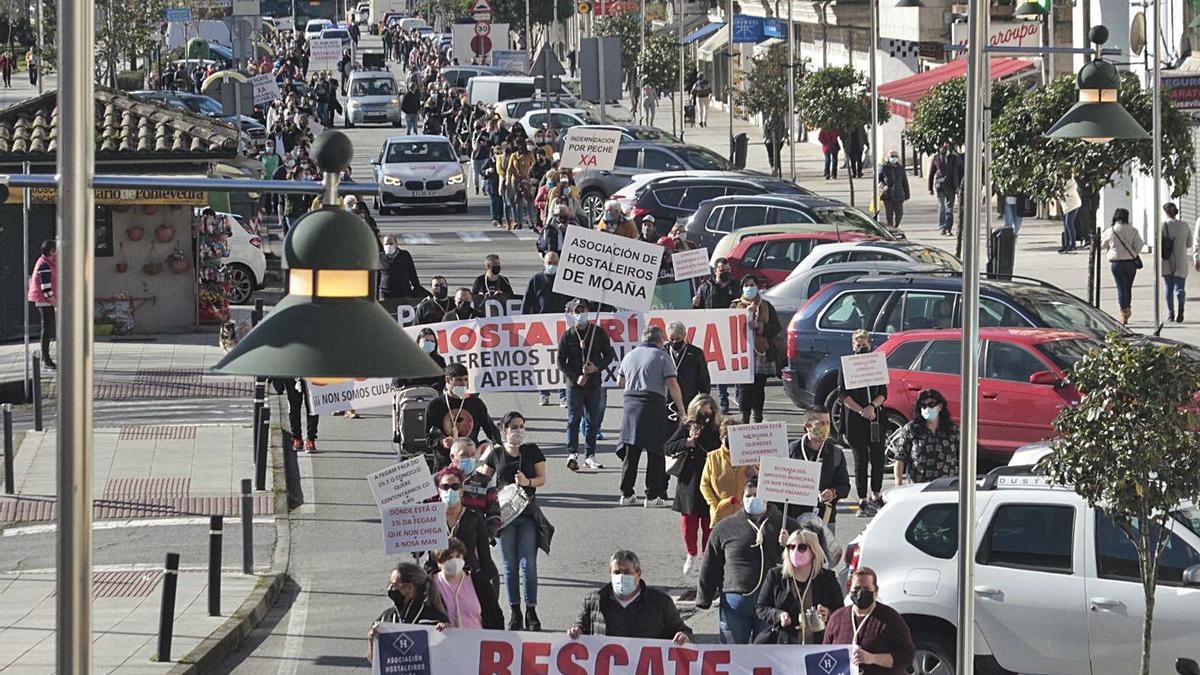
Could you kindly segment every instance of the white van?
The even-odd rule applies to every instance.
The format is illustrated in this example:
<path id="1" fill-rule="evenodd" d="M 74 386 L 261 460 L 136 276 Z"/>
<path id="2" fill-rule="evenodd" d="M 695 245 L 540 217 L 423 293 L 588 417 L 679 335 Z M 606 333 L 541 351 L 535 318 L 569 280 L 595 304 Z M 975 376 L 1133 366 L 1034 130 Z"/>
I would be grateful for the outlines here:
<path id="1" fill-rule="evenodd" d="M 424 19 L 413 17 L 408 17 L 400 20 L 399 24 L 401 31 L 409 31 L 424 27 L 432 30 L 429 25 Z"/>
<path id="2" fill-rule="evenodd" d="M 467 91 L 470 103 L 474 104 L 481 101 L 486 105 L 491 106 L 500 101 L 532 98 L 535 92 L 534 77 L 505 75 L 495 76 L 481 75 L 470 78 L 467 83 Z M 567 93 L 564 88 L 563 93 Z"/>

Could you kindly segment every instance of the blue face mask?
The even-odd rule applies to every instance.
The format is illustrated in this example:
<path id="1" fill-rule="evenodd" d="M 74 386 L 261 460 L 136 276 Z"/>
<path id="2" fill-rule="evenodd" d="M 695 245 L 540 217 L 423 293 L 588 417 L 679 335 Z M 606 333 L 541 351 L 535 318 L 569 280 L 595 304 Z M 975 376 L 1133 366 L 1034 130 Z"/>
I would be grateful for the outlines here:
<path id="1" fill-rule="evenodd" d="M 611 577 L 612 588 L 617 595 L 624 597 L 631 595 L 636 588 L 637 583 L 635 577 L 631 575 L 621 574 L 613 574 Z"/>
<path id="2" fill-rule="evenodd" d="M 427 353 L 431 353 L 435 351 L 436 346 L 436 342 L 429 340 L 423 340 L 420 345 L 423 351 Z"/>
<path id="3" fill-rule="evenodd" d="M 937 407 L 925 407 L 921 409 L 921 415 L 925 420 L 930 421 L 936 420 L 939 416 L 941 410 Z"/>
<path id="4" fill-rule="evenodd" d="M 762 515 L 766 510 L 766 502 L 761 498 L 756 495 L 745 500 L 744 509 L 749 515 Z"/>
<path id="5" fill-rule="evenodd" d="M 556 274 L 558 265 L 553 264 L 549 264 L 545 266 L 545 270 L 546 274 L 552 276 Z"/>
<path id="6" fill-rule="evenodd" d="M 757 298 L 759 289 L 755 286 L 748 286 L 743 289 L 744 298 L 745 297 L 748 299 L 752 299 Z"/>
<path id="7" fill-rule="evenodd" d="M 441 500 L 451 507 L 456 505 L 460 502 L 461 494 L 459 490 L 440 490 Z"/>
<path id="8" fill-rule="evenodd" d="M 460 457 L 458 461 L 458 466 L 464 473 L 469 474 L 473 473 L 477 466 L 477 459 L 472 457 Z"/>

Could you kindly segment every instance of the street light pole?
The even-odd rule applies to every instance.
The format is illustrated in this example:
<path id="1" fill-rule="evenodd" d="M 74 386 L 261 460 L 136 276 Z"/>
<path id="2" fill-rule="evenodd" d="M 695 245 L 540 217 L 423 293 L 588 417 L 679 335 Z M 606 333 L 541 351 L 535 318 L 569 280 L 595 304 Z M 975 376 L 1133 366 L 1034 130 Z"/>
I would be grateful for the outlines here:
<path id="1" fill-rule="evenodd" d="M 1162 153 L 1161 140 L 1162 136 L 1161 123 L 1162 119 L 1161 44 L 1161 0 L 1153 0 L 1152 40 L 1154 44 L 1152 114 L 1152 128 L 1153 232 L 1152 254 L 1154 283 L 1153 288 L 1154 327 L 1158 328 L 1161 324 L 1161 257 L 1160 253 L 1162 220 L 1162 196 L 1161 192 L 1162 176 Z"/>
<path id="2" fill-rule="evenodd" d="M 686 48 L 683 43 L 684 34 L 682 32 L 686 17 L 686 7 L 685 0 L 677 0 L 678 10 L 676 10 L 679 59 L 678 72 L 679 110 L 678 125 L 678 135 L 679 139 L 684 139 L 686 108 L 684 86 L 684 56 Z"/>
<path id="3" fill-rule="evenodd" d="M 37 48 L 37 63 L 38 67 L 37 80 L 37 87 L 39 96 L 44 93 L 44 85 L 43 83 L 45 70 L 44 57 L 44 0 L 37 0 L 37 21 L 38 25 Z"/>
<path id="4" fill-rule="evenodd" d="M 879 176 L 878 131 L 879 122 L 878 109 L 879 105 L 877 62 L 879 34 L 878 17 L 878 0 L 870 0 L 870 24 L 869 73 L 871 85 L 871 133 L 869 146 L 871 150 L 872 200 L 875 204 L 875 214 L 877 219 L 882 206 L 879 202 L 879 191 L 878 180 Z"/>
<path id="5" fill-rule="evenodd" d="M 56 664 L 58 673 L 88 673 L 91 669 L 92 426 L 93 375 L 92 370 L 94 298 L 93 288 L 94 198 L 90 182 L 94 171 L 93 4 L 83 2 L 64 2 L 59 5 L 58 31 L 59 41 L 58 133 L 59 145 L 57 160 L 58 188 L 57 225 L 61 240 L 58 258 L 59 301 L 58 324 L 59 365 L 57 451 L 58 455 L 57 522 Z"/>
<path id="6" fill-rule="evenodd" d="M 788 113 L 789 153 L 790 177 L 791 181 L 796 181 L 796 160 L 795 145 L 797 141 L 795 102 L 794 98 L 795 80 L 795 48 L 793 14 L 793 0 L 787 0 L 788 4 L 787 19 L 788 23 L 787 32 L 788 47 L 787 51 L 788 69 L 787 87 Z"/>
<path id="7" fill-rule="evenodd" d="M 728 118 L 730 153 L 731 163 L 736 159 L 736 149 L 734 145 L 734 93 L 733 89 L 734 67 L 734 0 L 729 0 L 727 26 L 729 37 L 727 44 L 728 58 L 726 93 L 728 108 Z"/>
<path id="8" fill-rule="evenodd" d="M 640 12 L 641 24 L 639 28 L 639 56 L 635 63 L 636 80 L 635 81 L 635 97 L 639 102 L 640 109 L 637 113 L 637 117 L 644 125 L 645 121 L 643 112 L 645 109 L 645 101 L 640 100 L 644 92 L 638 88 L 643 86 L 642 60 L 646 47 L 645 43 L 646 25 L 646 0 L 641 0 L 640 7 Z"/>

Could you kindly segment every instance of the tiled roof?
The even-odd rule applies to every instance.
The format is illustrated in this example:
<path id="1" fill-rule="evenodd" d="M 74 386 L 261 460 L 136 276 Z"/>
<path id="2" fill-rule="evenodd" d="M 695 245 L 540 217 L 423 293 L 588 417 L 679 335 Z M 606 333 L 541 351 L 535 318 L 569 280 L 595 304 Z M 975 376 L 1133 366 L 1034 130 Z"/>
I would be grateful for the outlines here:
<path id="1" fill-rule="evenodd" d="M 173 153 L 210 154 L 224 157 L 235 154 L 238 146 L 237 131 L 233 126 L 181 109 L 133 97 L 125 92 L 95 86 L 96 140 L 98 154 L 135 154 L 140 157 L 169 156 Z M 51 91 L 0 111 L 0 160 L 7 155 L 55 154 L 57 147 L 57 107 L 56 92 Z"/>

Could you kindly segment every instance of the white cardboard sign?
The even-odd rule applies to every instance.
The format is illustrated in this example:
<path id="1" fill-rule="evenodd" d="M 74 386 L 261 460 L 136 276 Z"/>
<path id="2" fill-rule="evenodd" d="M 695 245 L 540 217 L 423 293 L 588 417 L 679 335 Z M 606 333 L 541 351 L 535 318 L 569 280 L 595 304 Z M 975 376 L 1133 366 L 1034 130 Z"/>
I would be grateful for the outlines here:
<path id="1" fill-rule="evenodd" d="M 764 422 L 762 423 L 738 425 L 729 429 L 728 436 L 728 444 L 731 454 L 731 458 L 733 466 L 750 466 L 758 464 L 763 457 L 785 457 L 787 453 L 787 434 L 785 422 Z"/>
<path id="2" fill-rule="evenodd" d="M 708 276 L 710 272 L 708 261 L 708 254 L 706 248 L 698 248 L 686 251 L 673 253 L 671 259 L 675 281 L 689 280 L 695 278 Z"/>
<path id="3" fill-rule="evenodd" d="M 560 165 L 564 168 L 577 168 L 610 171 L 614 168 L 618 148 L 621 138 L 621 131 L 613 129 L 597 129 L 574 127 L 567 131 L 564 142 Z"/>
<path id="4" fill-rule="evenodd" d="M 364 378 L 329 384 L 320 385 L 307 381 L 312 415 L 325 415 L 353 408 L 357 410 L 385 407 L 392 405 L 394 395 L 399 391 L 392 383 L 391 378 Z"/>
<path id="5" fill-rule="evenodd" d="M 446 547 L 448 542 L 445 512 L 445 502 L 438 502 L 389 507 L 381 511 L 385 551 L 385 555 L 392 556 L 410 552 L 422 552 Z"/>
<path id="6" fill-rule="evenodd" d="M 309 59 L 309 71 L 335 71 L 338 63 L 342 56 L 342 44 L 339 38 L 314 38 L 309 41 L 310 50 Z"/>
<path id="7" fill-rule="evenodd" d="M 650 310 L 664 248 L 660 246 L 580 226 L 572 226 L 567 230 L 552 291 L 574 298 L 581 298 L 634 311 L 644 312 Z"/>
<path id="8" fill-rule="evenodd" d="M 841 365 L 844 384 L 847 389 L 856 389 L 869 386 L 887 385 L 890 380 L 885 353 L 877 351 L 866 353 L 841 356 Z"/>
<path id="9" fill-rule="evenodd" d="M 269 103 L 278 98 L 281 92 L 274 75 L 264 73 L 250 78 L 250 82 L 253 90 L 253 103 L 256 105 L 261 105 Z"/>
<path id="10" fill-rule="evenodd" d="M 369 475 L 367 479 L 375 501 L 382 513 L 389 507 L 416 504 L 437 496 L 438 492 L 427 464 L 423 457 L 413 457 L 403 462 Z"/>
<path id="11" fill-rule="evenodd" d="M 758 495 L 765 500 L 805 506 L 816 506 L 820 497 L 819 485 L 821 469 L 821 463 L 817 461 L 798 460 L 775 456 L 765 456 L 761 458 L 758 479 Z"/>

